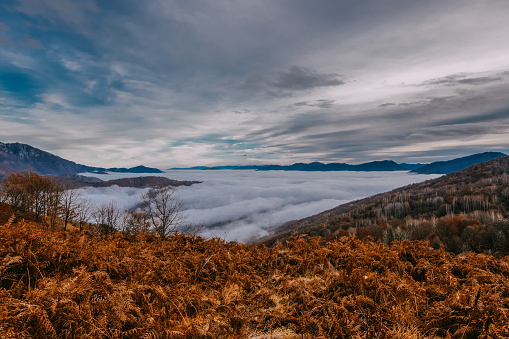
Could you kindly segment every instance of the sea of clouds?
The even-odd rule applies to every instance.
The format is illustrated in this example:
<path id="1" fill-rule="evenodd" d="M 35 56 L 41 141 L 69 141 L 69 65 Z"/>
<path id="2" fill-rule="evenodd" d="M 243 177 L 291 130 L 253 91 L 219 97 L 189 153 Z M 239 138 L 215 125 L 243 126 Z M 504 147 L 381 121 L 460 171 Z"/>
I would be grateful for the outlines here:
<path id="1" fill-rule="evenodd" d="M 178 196 L 183 202 L 188 221 L 200 226 L 200 234 L 206 238 L 219 237 L 228 241 L 235 240 L 241 242 L 246 242 L 269 234 L 269 230 L 287 221 L 307 217 L 347 202 L 390 190 L 405 185 L 437 177 L 439 175 L 422 175 L 400 172 L 302 172 L 235 170 L 171 170 L 159 175 L 178 180 L 196 180 L 204 182 L 187 187 L 183 186 L 176 188 Z M 125 188 L 115 186 L 106 188 L 86 188 L 80 190 L 83 198 L 89 199 L 97 205 L 114 201 L 120 209 L 129 209 L 135 207 L 147 189 Z M 142 176 L 138 174 L 111 173 L 106 175 L 93 175 L 104 180 L 109 180 L 124 177 Z"/>

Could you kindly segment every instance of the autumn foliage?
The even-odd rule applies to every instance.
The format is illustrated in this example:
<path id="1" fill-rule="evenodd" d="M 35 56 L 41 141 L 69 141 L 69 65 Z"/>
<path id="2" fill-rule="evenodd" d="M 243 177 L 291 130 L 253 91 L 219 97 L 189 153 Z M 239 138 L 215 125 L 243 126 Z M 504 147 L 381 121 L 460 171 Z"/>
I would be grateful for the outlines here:
<path id="1" fill-rule="evenodd" d="M 0 197 L 4 202 L 9 204 L 17 215 L 23 215 L 37 220 L 46 222 L 51 228 L 55 228 L 57 220 L 63 211 L 61 203 L 65 194 L 65 189 L 62 184 L 51 177 L 43 176 L 31 171 L 25 171 L 22 173 L 14 173 L 3 179 L 0 189 Z"/>
<path id="2" fill-rule="evenodd" d="M 119 233 L 100 237 L 81 232 L 51 232 L 34 223 L 14 223 L 10 221 L 0 227 L 0 338 L 373 338 L 500 338 L 509 337 L 509 257 L 497 258 L 482 254 L 456 255 L 429 247 L 429 243 L 412 241 L 394 242 L 390 245 L 359 240 L 355 237 L 344 237 L 325 244 L 317 239 L 295 239 L 271 248 L 225 242 L 219 239 L 204 240 L 198 237 L 179 234 L 165 238 L 149 235 L 132 236 Z"/>

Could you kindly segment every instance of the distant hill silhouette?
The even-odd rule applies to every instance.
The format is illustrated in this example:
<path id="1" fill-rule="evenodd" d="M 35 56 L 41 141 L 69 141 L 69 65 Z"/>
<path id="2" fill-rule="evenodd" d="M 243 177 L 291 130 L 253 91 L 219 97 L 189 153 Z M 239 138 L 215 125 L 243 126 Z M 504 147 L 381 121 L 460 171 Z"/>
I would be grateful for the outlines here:
<path id="1" fill-rule="evenodd" d="M 283 165 L 255 165 L 233 166 L 217 166 L 213 167 L 199 166 L 188 168 L 172 168 L 175 169 L 181 169 L 185 170 L 189 169 L 206 170 L 248 170 L 267 171 L 271 170 L 290 171 L 404 171 L 408 169 L 390 160 L 385 160 L 383 161 L 375 161 L 356 165 L 352 165 L 344 163 L 329 163 L 327 164 L 319 162 L 305 163 L 297 163 L 285 166 Z"/>
<path id="2" fill-rule="evenodd" d="M 163 187 L 170 186 L 174 187 L 181 186 L 189 186 L 194 184 L 201 183 L 201 181 L 179 181 L 163 177 L 153 176 L 135 177 L 110 180 L 105 181 L 98 178 L 79 175 L 70 175 L 66 176 L 55 177 L 60 181 L 67 187 L 70 188 L 95 187 L 108 187 L 112 186 L 141 188 L 156 187 Z"/>
<path id="3" fill-rule="evenodd" d="M 152 168 L 144 166 L 139 166 L 128 168 L 106 168 L 86 166 L 82 167 L 88 172 L 102 174 L 104 174 L 108 172 L 119 173 L 150 173 L 154 174 L 159 173 L 164 173 L 164 172 L 156 168 Z"/>
<path id="4" fill-rule="evenodd" d="M 129 168 L 105 168 L 86 166 L 73 162 L 26 144 L 18 143 L 0 143 L 0 177 L 6 176 L 12 173 L 22 172 L 26 170 L 32 170 L 43 175 L 72 175 L 85 172 L 103 173 L 108 172 L 133 173 L 164 173 L 159 169 L 140 166 Z"/>
<path id="5" fill-rule="evenodd" d="M 434 162 L 430 164 L 415 169 L 411 172 L 422 174 L 445 174 L 461 170 L 475 164 L 479 163 L 493 159 L 505 156 L 505 154 L 500 152 L 486 152 L 459 158 L 447 161 L 442 161 Z"/>
<path id="6" fill-rule="evenodd" d="M 108 168 L 107 170 L 108 172 L 125 173 L 164 173 L 164 172 L 156 168 L 152 168 L 144 166 L 135 166 L 137 167 L 125 168 Z"/>

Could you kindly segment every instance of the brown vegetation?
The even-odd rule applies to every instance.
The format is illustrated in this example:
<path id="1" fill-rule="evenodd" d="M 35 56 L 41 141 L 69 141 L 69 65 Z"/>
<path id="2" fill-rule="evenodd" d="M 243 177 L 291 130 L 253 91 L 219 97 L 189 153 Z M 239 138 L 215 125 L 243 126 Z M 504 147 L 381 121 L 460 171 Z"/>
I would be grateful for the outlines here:
<path id="1" fill-rule="evenodd" d="M 36 224 L 22 222 L 18 224 L 8 223 L 0 228 L 0 338 L 299 338 L 503 338 L 509 336 L 509 258 L 497 258 L 482 254 L 455 255 L 444 251 L 431 249 L 427 242 L 396 241 L 392 245 L 362 241 L 354 237 L 346 237 L 324 244 L 315 238 L 309 240 L 297 239 L 269 248 L 225 242 L 218 239 L 209 240 L 178 234 L 164 239 L 153 235 L 130 236 L 119 233 L 99 238 L 82 232 L 48 232 Z"/>

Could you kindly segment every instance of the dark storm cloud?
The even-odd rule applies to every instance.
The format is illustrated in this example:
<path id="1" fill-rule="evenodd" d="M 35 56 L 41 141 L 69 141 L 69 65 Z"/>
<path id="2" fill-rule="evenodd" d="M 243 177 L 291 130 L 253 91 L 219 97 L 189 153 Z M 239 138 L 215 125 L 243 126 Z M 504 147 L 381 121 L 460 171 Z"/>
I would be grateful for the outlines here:
<path id="1" fill-rule="evenodd" d="M 314 113 L 304 113 L 292 117 L 292 119 L 275 127 L 259 129 L 246 135 L 244 139 L 249 140 L 267 139 L 269 140 L 280 137 L 285 136 L 299 135 L 301 132 L 306 134 L 313 128 L 326 126 L 327 124 L 331 123 L 331 117 L 328 115 L 318 115 Z"/>
<path id="2" fill-rule="evenodd" d="M 288 106 L 291 108 L 302 107 L 310 107 L 327 108 L 331 108 L 334 104 L 335 100 L 319 99 L 321 100 L 311 101 L 305 101 L 297 102 L 292 105 Z"/>
<path id="3" fill-rule="evenodd" d="M 379 107 L 387 107 L 394 106 L 397 104 L 390 102 L 387 103 L 381 104 L 380 103 Z"/>
<path id="4" fill-rule="evenodd" d="M 293 94 L 291 93 L 279 90 L 270 90 L 265 92 L 265 94 L 270 98 L 280 99 L 283 98 L 293 97 Z"/>
<path id="5" fill-rule="evenodd" d="M 502 79 L 499 77 L 480 77 L 478 78 L 473 78 L 461 79 L 457 81 L 458 84 L 477 85 L 482 85 L 497 81 L 499 81 Z"/>
<path id="6" fill-rule="evenodd" d="M 320 73 L 316 71 L 306 67 L 293 66 L 286 72 L 279 72 L 273 81 L 268 81 L 269 85 L 286 90 L 306 90 L 321 87 L 345 85 L 345 81 L 341 80 L 338 74 L 335 73 L 329 74 Z"/>
<path id="7" fill-rule="evenodd" d="M 498 82 L 502 80 L 502 77 L 496 76 L 469 77 L 465 74 L 455 74 L 444 77 L 436 79 L 432 79 L 427 81 L 420 85 L 423 86 L 436 85 L 453 86 L 464 85 L 469 85 L 476 86 L 489 84 L 494 82 Z"/>
<path id="8" fill-rule="evenodd" d="M 432 96 L 409 101 L 395 102 L 389 102 L 378 105 L 378 107 L 385 108 L 422 106 L 431 107 L 442 107 L 451 105 L 463 108 L 473 105 L 480 104 L 485 104 L 487 96 L 479 93 L 474 90 L 470 90 L 461 88 L 457 88 L 451 95 L 443 96 Z M 505 86 L 502 82 L 500 87 Z"/>
<path id="9" fill-rule="evenodd" d="M 442 126 L 440 125 L 445 125 L 453 127 L 456 125 L 483 123 L 492 124 L 493 128 L 495 129 L 501 126 L 493 123 L 494 122 L 505 123 L 509 124 L 509 107 L 508 107 L 499 111 L 474 114 L 470 114 L 449 119 L 445 119 L 438 122 L 434 125 Z"/>
<path id="10" fill-rule="evenodd" d="M 318 89 L 324 87 L 333 87 L 347 84 L 338 73 L 322 73 L 316 70 L 307 67 L 297 66 L 291 66 L 288 71 L 272 73 L 263 75 L 259 74 L 249 76 L 243 83 L 242 88 L 248 91 L 265 91 L 266 95 L 273 98 L 281 98 L 294 96 L 294 92 L 306 91 Z M 326 106 L 329 100 L 323 100 Z"/>
<path id="11" fill-rule="evenodd" d="M 498 133 L 496 134 L 503 133 L 509 124 L 508 120 L 506 126 L 494 126 L 487 124 L 466 123 L 461 125 L 448 125 L 444 124 L 439 126 L 426 127 L 419 130 L 415 130 L 402 137 L 403 139 L 415 142 L 419 140 L 424 141 L 430 140 L 430 138 L 460 138 L 485 134 Z"/>

